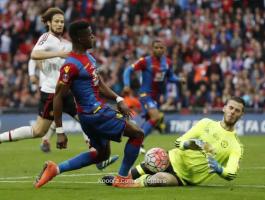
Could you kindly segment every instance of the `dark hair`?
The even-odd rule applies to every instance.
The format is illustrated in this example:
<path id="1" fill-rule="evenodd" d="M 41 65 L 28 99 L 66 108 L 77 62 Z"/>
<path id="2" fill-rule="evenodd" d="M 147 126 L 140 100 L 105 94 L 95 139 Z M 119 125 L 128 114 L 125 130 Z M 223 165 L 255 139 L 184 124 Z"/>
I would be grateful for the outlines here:
<path id="1" fill-rule="evenodd" d="M 48 21 L 51 21 L 54 15 L 59 14 L 65 15 L 64 14 L 64 13 L 61 9 L 56 7 L 54 7 L 47 9 L 42 15 L 42 21 L 45 25 Z"/>
<path id="2" fill-rule="evenodd" d="M 233 96 L 229 99 L 228 99 L 226 103 L 224 104 L 226 104 L 231 100 L 235 101 L 243 105 L 243 112 L 244 110 L 245 105 L 246 105 L 244 100 L 240 97 Z"/>
<path id="3" fill-rule="evenodd" d="M 158 39 L 154 39 L 156 40 L 153 40 L 152 45 L 153 47 L 155 44 L 156 43 L 164 43 L 160 40 Z"/>
<path id="4" fill-rule="evenodd" d="M 69 35 L 71 39 L 73 42 L 77 42 L 78 41 L 78 37 L 80 32 L 87 29 L 90 25 L 87 21 L 83 20 L 79 20 L 77 21 L 76 21 L 70 24 L 69 29 Z"/>

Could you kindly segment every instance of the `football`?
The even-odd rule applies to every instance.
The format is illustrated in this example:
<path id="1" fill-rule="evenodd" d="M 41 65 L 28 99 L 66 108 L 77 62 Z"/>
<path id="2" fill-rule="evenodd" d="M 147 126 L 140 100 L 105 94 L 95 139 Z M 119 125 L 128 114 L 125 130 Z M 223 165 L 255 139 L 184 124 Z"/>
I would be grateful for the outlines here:
<path id="1" fill-rule="evenodd" d="M 148 150 L 146 154 L 145 153 L 144 163 L 147 168 L 152 172 L 154 173 L 158 172 L 162 172 L 166 170 L 169 165 L 169 158 L 167 153 L 164 149 L 160 148 L 153 148 L 149 150 Z"/>

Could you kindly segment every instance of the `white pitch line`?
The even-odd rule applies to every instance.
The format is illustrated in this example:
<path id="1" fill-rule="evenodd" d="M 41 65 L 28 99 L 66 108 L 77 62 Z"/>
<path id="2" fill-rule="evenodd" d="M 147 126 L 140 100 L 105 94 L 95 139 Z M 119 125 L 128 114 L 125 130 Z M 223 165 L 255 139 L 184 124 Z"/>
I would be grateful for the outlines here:
<path id="1" fill-rule="evenodd" d="M 90 176 L 95 176 L 108 175 L 112 175 L 118 173 L 116 172 L 102 172 L 100 173 L 90 173 L 74 174 L 63 174 L 57 177 L 60 177 L 58 178 L 63 177 L 73 177 Z M 15 177 L 0 177 L 0 180 L 16 180 L 31 179 L 35 179 L 37 175 L 33 176 L 29 176 Z M 258 167 L 248 167 L 242 168 L 239 170 L 265 170 L 265 166 L 262 166 Z"/>
<path id="2" fill-rule="evenodd" d="M 106 172 L 104 173 L 91 173 L 75 174 L 63 174 L 59 176 L 58 175 L 58 179 L 60 177 L 74 177 L 89 176 L 95 176 L 108 175 L 112 175 L 118 173 L 116 172 Z M 0 177 L 0 181 L 3 180 L 13 180 L 28 179 L 36 178 L 36 176 L 24 176 L 20 177 Z"/>
<path id="3" fill-rule="evenodd" d="M 54 183 L 70 184 L 98 184 L 101 182 L 91 181 L 50 181 Z M 2 180 L 4 181 L 0 181 L 0 183 L 34 183 L 34 181 L 23 181 L 17 180 L 19 181 L 13 180 Z"/>

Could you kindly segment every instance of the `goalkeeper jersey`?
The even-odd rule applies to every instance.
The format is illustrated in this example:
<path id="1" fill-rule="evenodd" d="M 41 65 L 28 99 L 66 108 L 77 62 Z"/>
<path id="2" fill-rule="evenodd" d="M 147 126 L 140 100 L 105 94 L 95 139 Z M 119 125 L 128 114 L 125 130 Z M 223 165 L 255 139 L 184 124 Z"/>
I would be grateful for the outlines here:
<path id="1" fill-rule="evenodd" d="M 215 175 L 209 173 L 210 169 L 208 165 L 207 156 L 211 156 L 215 158 L 223 167 L 223 173 L 220 175 L 224 178 L 228 180 L 232 180 L 236 177 L 239 166 L 239 161 L 241 157 L 243 152 L 243 148 L 236 135 L 235 131 L 228 131 L 224 129 L 221 125 L 220 121 L 216 121 L 205 118 L 201 120 L 186 133 L 182 136 L 177 139 L 176 143 L 178 148 L 173 149 L 169 151 L 169 156 L 172 166 L 178 177 L 182 180 L 183 184 L 191 184 L 195 185 L 207 181 Z M 211 153 L 203 151 L 188 150 L 184 150 L 183 143 L 190 139 L 199 139 L 207 143 L 211 147 L 213 151 Z"/>

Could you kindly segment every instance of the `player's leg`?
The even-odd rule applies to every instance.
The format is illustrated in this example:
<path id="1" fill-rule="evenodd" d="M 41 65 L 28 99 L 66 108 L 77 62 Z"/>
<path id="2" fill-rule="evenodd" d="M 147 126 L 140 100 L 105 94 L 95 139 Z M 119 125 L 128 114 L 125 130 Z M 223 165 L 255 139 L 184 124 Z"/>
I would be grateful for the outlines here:
<path id="1" fill-rule="evenodd" d="M 41 141 L 40 148 L 42 151 L 46 153 L 51 151 L 50 142 L 52 136 L 54 135 L 56 128 L 55 122 L 53 121 L 49 128 L 49 129 L 45 135 L 43 136 Z"/>
<path id="2" fill-rule="evenodd" d="M 143 131 L 133 123 L 126 121 L 126 126 L 124 130 L 124 136 L 129 137 L 124 149 L 124 157 L 117 176 L 114 178 L 113 183 L 112 185 L 116 187 L 132 187 L 132 185 L 133 181 L 129 175 L 129 171 L 130 169 L 133 165 L 138 156 L 141 145 L 143 141 L 144 135 Z"/>
<path id="3" fill-rule="evenodd" d="M 49 161 L 45 164 L 44 168 L 39 177 L 36 181 L 35 186 L 37 188 L 38 188 L 45 184 L 49 181 L 51 180 L 57 175 L 61 173 L 74 170 L 79 169 L 83 167 L 88 166 L 92 164 L 98 163 L 108 158 L 110 154 L 110 145 L 109 140 L 102 139 L 101 137 L 95 137 L 98 135 L 97 133 L 93 134 L 96 130 L 93 130 L 93 128 L 89 122 L 91 115 L 84 115 L 82 118 L 81 124 L 83 131 L 87 133 L 85 134 L 92 136 L 96 136 L 91 138 L 91 145 L 97 150 L 93 151 L 90 150 L 90 151 L 82 153 L 72 158 L 60 163 L 57 165 L 53 162 Z"/>
<path id="4" fill-rule="evenodd" d="M 51 180 L 56 176 L 62 173 L 79 169 L 99 162 L 109 157 L 110 151 L 110 146 L 108 141 L 102 141 L 104 142 L 106 146 L 102 146 L 96 150 L 92 151 L 84 152 L 72 158 L 62 162 L 57 165 L 57 164 L 51 161 L 47 161 L 45 164 L 43 169 L 39 176 L 36 180 L 35 185 L 36 188 L 39 188 Z"/>
<path id="5" fill-rule="evenodd" d="M 104 169 L 118 160 L 119 156 L 117 155 L 112 155 L 114 156 L 110 156 L 106 159 L 101 162 L 97 163 L 96 165 L 97 169 L 102 170 Z M 83 137 L 90 150 L 95 150 L 95 148 L 91 146 L 90 140 L 88 136 L 83 132 L 82 133 Z M 75 114 L 74 119 L 79 122 L 80 122 L 77 114 L 76 116 Z"/>
<path id="6" fill-rule="evenodd" d="M 47 131 L 52 121 L 44 119 L 38 115 L 36 123 L 32 126 L 26 126 L 14 129 L 0 134 L 0 142 L 8 142 L 21 140 L 26 139 L 34 138 L 43 136 Z"/>
<path id="7" fill-rule="evenodd" d="M 158 108 L 157 102 L 154 100 L 149 96 L 148 96 L 145 95 L 140 97 L 140 100 L 142 108 L 142 115 L 145 119 L 145 121 L 141 126 L 144 132 L 144 136 L 147 137 L 157 125 L 160 120 L 161 116 L 159 111 Z M 142 145 L 140 152 L 144 154 L 146 151 Z"/>
<path id="8" fill-rule="evenodd" d="M 80 122 L 79 118 L 77 114 L 76 107 L 73 97 L 71 93 L 70 93 L 63 99 L 65 99 L 64 108 L 64 112 L 68 114 L 74 119 L 79 122 Z M 96 166 L 99 170 L 103 170 L 104 169 L 118 160 L 119 156 L 118 155 L 114 155 L 109 157 L 108 158 L 101 162 L 96 164 Z M 87 144 L 89 149 L 90 147 L 92 151 L 96 149 L 91 148 L 90 140 L 86 133 L 84 132 L 82 132 L 82 135 L 86 144 Z"/>
<path id="9" fill-rule="evenodd" d="M 140 186 L 141 187 L 159 187 L 174 186 L 178 186 L 182 185 L 174 175 L 166 172 L 159 172 L 153 175 L 147 174 L 143 175 L 139 178 L 135 180 L 135 184 Z"/>
<path id="10" fill-rule="evenodd" d="M 41 97 L 39 105 L 39 115 L 41 119 L 40 125 L 35 128 L 37 137 L 41 137 L 44 136 L 42 139 L 41 145 L 40 146 L 41 150 L 45 152 L 49 152 L 50 150 L 50 142 L 49 142 L 52 135 L 54 134 L 55 130 L 55 125 L 54 121 L 52 124 L 53 118 L 54 120 L 53 111 L 53 100 L 54 94 L 52 93 L 46 93 L 41 91 Z"/>
<path id="11" fill-rule="evenodd" d="M 95 162 L 94 160 L 96 159 L 97 155 L 97 151 L 88 151 L 90 152 L 85 152 L 78 155 L 70 159 L 60 163 L 58 165 L 52 161 L 47 161 L 44 166 L 42 171 L 36 180 L 35 185 L 36 188 L 39 188 L 51 180 L 56 176 L 64 172 L 75 170 L 89 165 Z"/>
<path id="12" fill-rule="evenodd" d="M 110 147 L 108 142 L 105 147 L 101 147 L 98 151 L 97 149 L 82 153 L 70 159 L 58 164 L 58 168 L 60 173 L 79 169 L 102 161 L 107 159 L 109 157 L 110 153 Z"/>
<path id="13" fill-rule="evenodd" d="M 157 129 L 158 130 L 160 134 L 164 134 L 165 133 L 166 125 L 164 121 L 164 113 L 160 111 L 159 112 L 159 117 L 160 115 L 158 122 L 156 124 L 155 129 Z"/>
<path id="14" fill-rule="evenodd" d="M 146 120 L 142 126 L 143 132 L 144 130 L 145 137 L 146 137 L 151 133 L 153 129 L 158 123 L 161 117 L 160 112 L 157 108 L 149 108 L 147 113 L 149 117 L 147 121 Z"/>
<path id="15" fill-rule="evenodd" d="M 48 129 L 45 126 L 45 136 L 42 139 L 40 147 L 43 152 L 49 152 L 50 150 L 50 140 L 52 136 L 55 132 L 55 129 L 56 127 L 54 122 L 52 122 L 54 118 L 53 113 L 53 100 L 54 94 L 52 94 L 41 92 L 41 100 L 39 106 L 39 116 L 40 116 L 44 119 L 50 121 Z M 44 136 L 43 135 L 43 132 L 40 131 L 44 131 L 44 130 L 39 130 L 40 135 Z"/>
<path id="16" fill-rule="evenodd" d="M 144 163 L 142 163 L 131 169 L 131 173 L 132 179 L 136 180 L 135 183 L 137 185 L 142 187 L 146 187 L 165 186 L 178 186 L 176 185 L 182 186 L 183 184 L 178 177 L 174 171 L 172 167 L 172 165 L 169 165 L 167 169 L 163 172 L 154 173 L 147 168 Z"/>

